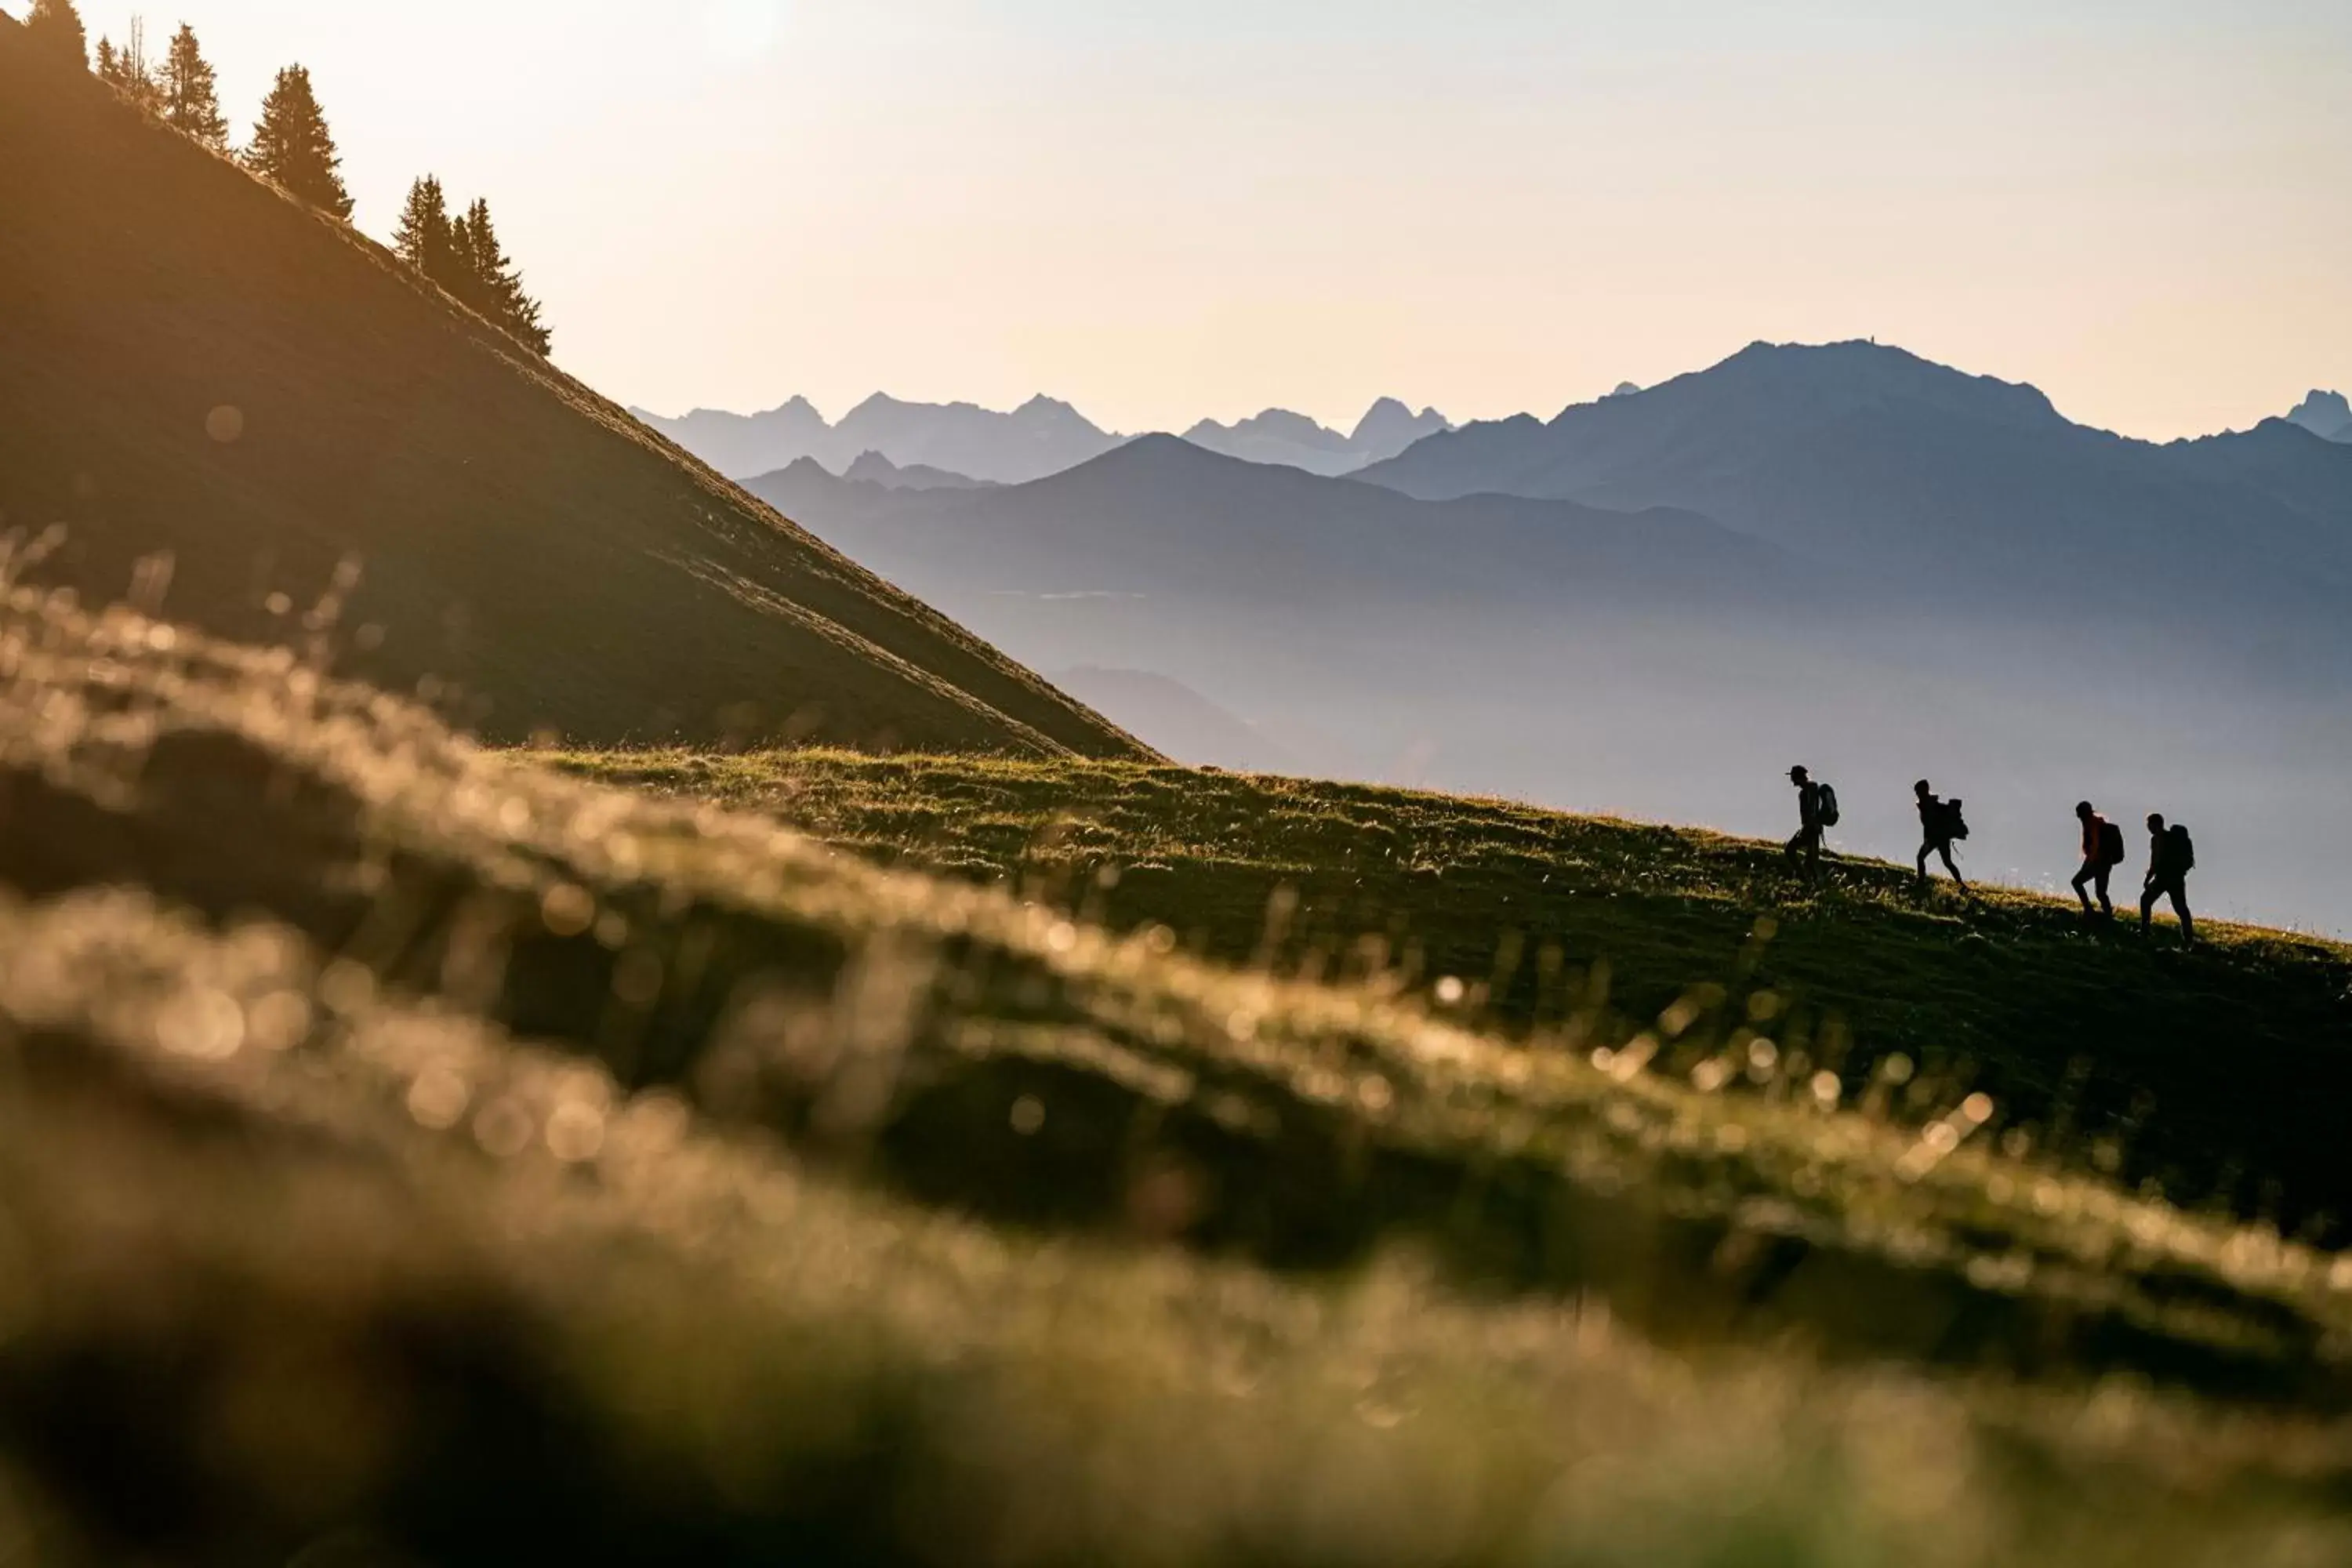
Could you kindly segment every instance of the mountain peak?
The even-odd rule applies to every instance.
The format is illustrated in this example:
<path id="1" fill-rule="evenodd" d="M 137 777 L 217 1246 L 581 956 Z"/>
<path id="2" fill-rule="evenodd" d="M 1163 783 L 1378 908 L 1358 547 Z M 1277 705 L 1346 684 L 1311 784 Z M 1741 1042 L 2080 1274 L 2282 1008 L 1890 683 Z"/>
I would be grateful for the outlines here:
<path id="1" fill-rule="evenodd" d="M 1266 436 L 1307 446 L 1337 449 L 1346 446 L 1346 438 L 1309 417 L 1287 409 L 1270 407 L 1234 426 L 1234 432 Z"/>
<path id="2" fill-rule="evenodd" d="M 1743 472 L 1798 445 L 1907 439 L 1924 431 L 1948 444 L 2024 436 L 2037 442 L 2095 435 L 2067 422 L 2036 388 L 1951 369 L 1891 345 L 1853 341 L 1822 344 L 1754 342 L 1707 368 L 1677 376 L 1633 395 L 1604 397 L 1570 405 L 1544 425 L 1528 419 L 1476 424 L 1448 436 L 1419 441 L 1405 454 L 1360 476 L 1431 500 L 1483 491 L 1571 499 L 1609 505 L 1687 504 L 1738 527 L 1754 495 L 1677 489 L 1680 479 Z"/>
<path id="3" fill-rule="evenodd" d="M 1849 340 L 1821 344 L 1754 342 L 1710 369 L 1676 378 L 1664 386 L 1696 389 L 1712 385 L 1735 397 L 1761 395 L 1790 402 L 1783 415 L 1815 418 L 1842 408 L 1860 409 L 1894 403 L 1909 404 L 2012 426 L 2061 426 L 2066 422 L 2038 387 L 1963 372 L 1875 340 Z"/>
<path id="4" fill-rule="evenodd" d="M 1186 437 L 1162 432 L 1154 432 L 1134 437 L 1093 461 L 1098 463 L 1115 461 L 1175 461 L 1196 462 L 1203 459 L 1234 461 Z"/>
<path id="5" fill-rule="evenodd" d="M 1453 428 L 1449 421 L 1433 407 L 1424 407 L 1417 416 L 1407 404 L 1394 397 L 1381 397 L 1372 404 L 1357 425 L 1349 438 L 1350 445 L 1370 463 L 1394 457 L 1423 437 Z"/>
<path id="6" fill-rule="evenodd" d="M 2288 421 L 2326 439 L 2352 443 L 2352 403 L 2343 392 L 2313 390 L 2286 417 Z"/>
<path id="7" fill-rule="evenodd" d="M 1013 417 L 1032 420 L 1047 419 L 1058 422 L 1086 424 L 1090 429 L 1095 426 L 1070 404 L 1038 393 L 1013 410 Z"/>
<path id="8" fill-rule="evenodd" d="M 1148 474 L 1155 477 L 1150 483 L 1204 482 L 1207 476 L 1262 467 L 1247 458 L 1239 457 L 1190 437 L 1158 431 L 1127 439 L 1112 449 L 1069 472 L 1073 475 L 1094 473 Z"/>

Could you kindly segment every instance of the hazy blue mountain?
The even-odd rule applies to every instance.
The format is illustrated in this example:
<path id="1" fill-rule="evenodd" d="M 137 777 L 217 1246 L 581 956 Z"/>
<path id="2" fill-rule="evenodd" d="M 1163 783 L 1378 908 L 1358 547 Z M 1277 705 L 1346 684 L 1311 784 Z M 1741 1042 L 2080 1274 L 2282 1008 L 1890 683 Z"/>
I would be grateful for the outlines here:
<path id="1" fill-rule="evenodd" d="M 1719 364 L 1644 391 L 1570 407 L 1547 424 L 1526 416 L 1432 437 L 1359 478 L 1429 500 L 1486 492 L 1579 500 L 1608 507 L 1678 506 L 1898 591 L 1930 592 L 1974 609 L 2189 619 L 2226 634 L 2257 617 L 2266 628 L 2333 634 L 2352 597 L 2352 461 L 2282 420 L 2250 433 L 2163 447 L 2071 424 L 2035 389 L 1962 374 L 1888 347 L 1846 342 L 1822 347 L 1754 345 Z"/>
<path id="2" fill-rule="evenodd" d="M 1150 435 L 1077 468 L 1029 484 L 978 491 L 896 490 L 835 479 L 811 461 L 747 481 L 747 488 L 887 575 L 950 584 L 959 592 L 1195 599 L 1205 604 L 1328 607 L 1349 616 L 1443 598 L 1489 605 L 1513 602 L 1549 615 L 1579 605 L 1691 606 L 1796 590 L 1806 574 L 1792 557 L 1689 512 L 1660 509 L 1635 515 L 1565 502 L 1489 496 L 1432 503 L 1372 486 L 1228 458 L 1171 437 Z"/>
<path id="3" fill-rule="evenodd" d="M 868 449 L 853 461 L 841 477 L 850 480 L 875 483 L 892 489 L 962 489 L 989 488 L 996 482 L 981 479 L 923 464 L 897 465 L 880 452 Z"/>
<path id="4" fill-rule="evenodd" d="M 1124 437 L 1102 430 L 1067 404 L 1040 395 L 1004 415 L 965 403 L 933 405 L 903 402 L 877 393 L 843 417 L 835 435 L 857 451 L 876 450 L 900 466 L 923 466 L 1005 484 L 1022 483 L 1085 462 L 1118 446 Z"/>
<path id="5" fill-rule="evenodd" d="M 804 398 L 797 397 L 766 412 L 749 415 L 698 409 L 675 419 L 632 408 L 631 413 L 730 478 L 743 479 L 782 469 L 806 457 L 838 475 L 872 452 L 902 474 L 918 468 L 988 483 L 1018 484 L 1065 470 L 1108 452 L 1129 438 L 1100 428 L 1068 404 L 1040 395 L 1007 414 L 968 404 L 910 403 L 877 393 L 833 424 Z M 1302 416 L 1276 408 L 1229 426 L 1203 420 L 1187 434 L 1197 444 L 1246 461 L 1299 467 L 1334 476 L 1398 454 L 1423 437 L 1451 427 L 1433 408 L 1415 414 L 1395 398 L 1376 401 L 1349 435 L 1330 430 Z M 931 488 L 932 483 L 911 486 L 902 477 L 893 488 Z"/>
<path id="6" fill-rule="evenodd" d="M 1416 415 L 1405 404 L 1394 398 L 1385 397 L 1377 400 L 1361 418 L 1349 438 L 1350 446 L 1368 462 L 1384 460 L 1399 454 L 1425 437 L 1451 429 L 1453 424 L 1433 407 L 1425 407 Z"/>
<path id="7" fill-rule="evenodd" d="M 2352 402 L 2342 392 L 2315 390 L 2285 417 L 2289 421 L 2326 439 L 2337 442 L 2352 442 Z"/>
<path id="8" fill-rule="evenodd" d="M 1362 466 L 1366 460 L 1355 455 L 1346 436 L 1288 410 L 1270 409 L 1229 426 L 1204 419 L 1184 432 L 1184 439 L 1211 451 L 1244 461 L 1297 467 L 1328 478 Z"/>
<path id="9" fill-rule="evenodd" d="M 877 393 L 834 424 L 799 396 L 772 410 L 748 416 L 702 409 L 673 419 L 634 409 L 632 413 L 727 476 L 739 479 L 779 469 L 807 457 L 837 474 L 871 450 L 900 468 L 923 468 L 997 483 L 1019 483 L 1073 467 L 1116 447 L 1125 438 L 1100 429 L 1067 404 L 1039 395 L 1007 414 L 968 404 L 914 404 Z"/>
<path id="10" fill-rule="evenodd" d="M 778 468 L 833 445 L 831 426 L 805 398 L 795 396 L 775 408 L 750 415 L 699 408 L 677 418 L 667 418 L 636 407 L 630 413 L 721 473 L 733 479 Z"/>
<path id="11" fill-rule="evenodd" d="M 1787 766 L 1805 761 L 1841 787 L 1845 847 L 1907 858 L 1916 840 L 1909 784 L 1922 775 L 1969 801 L 1974 872 L 2044 886 L 2072 871 L 2073 802 L 2087 796 L 2127 820 L 2160 808 L 2197 831 L 2202 907 L 2352 932 L 2352 837 L 2340 809 L 2352 731 L 2352 450 L 2282 419 L 2241 434 L 2158 447 L 2071 425 L 2039 394 L 1866 345 L 1751 351 L 1716 369 L 1563 413 L 1430 436 L 1366 476 L 1335 479 L 1231 459 L 1171 437 L 1147 437 L 1045 480 L 986 490 L 906 490 L 838 479 L 808 462 L 751 487 L 835 545 L 1037 668 L 1150 671 L 1277 739 L 1307 769 L 1785 835 Z M 1097 697 L 1108 713 L 1146 733 L 1178 721 L 1167 694 L 1131 685 Z M 1574 495 L 1502 494 L 1514 484 Z"/>
<path id="12" fill-rule="evenodd" d="M 1385 397 L 1376 401 L 1349 435 L 1328 428 L 1302 415 L 1276 407 L 1230 426 L 1204 419 L 1184 433 L 1184 439 L 1219 454 L 1255 463 L 1293 467 L 1333 478 L 1401 453 L 1422 437 L 1452 428 L 1444 416 L 1432 407 L 1416 414 L 1399 400 Z"/>

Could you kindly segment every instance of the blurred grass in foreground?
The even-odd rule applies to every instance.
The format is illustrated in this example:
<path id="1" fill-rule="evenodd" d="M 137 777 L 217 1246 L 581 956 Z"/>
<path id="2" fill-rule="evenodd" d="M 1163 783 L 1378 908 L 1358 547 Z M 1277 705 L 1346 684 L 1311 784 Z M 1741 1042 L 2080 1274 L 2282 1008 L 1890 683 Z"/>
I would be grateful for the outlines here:
<path id="1" fill-rule="evenodd" d="M 874 867 L 748 814 L 656 801 L 475 752 L 405 705 L 124 615 L 95 618 L 17 594 L 0 616 L 0 1532 L 33 1561 L 1854 1563 L 2337 1563 L 2350 1551 L 2343 1370 L 2352 1268 L 2266 1228 L 2182 1213 L 2062 1163 L 1998 1150 L 1999 1107 L 1961 1098 L 1906 1110 L 1892 1081 L 1768 1074 L 1745 1095 L 1694 1087 L 1696 1066 L 1759 1062 L 1748 992 L 1648 1021 L 1587 999 L 1509 1038 L 1382 984 L 1322 984 L 1185 954 L 1164 925 L 1123 934 L 985 887 Z M 1659 1070 L 1697 1038 L 1714 1048 L 1690 1069 Z"/>

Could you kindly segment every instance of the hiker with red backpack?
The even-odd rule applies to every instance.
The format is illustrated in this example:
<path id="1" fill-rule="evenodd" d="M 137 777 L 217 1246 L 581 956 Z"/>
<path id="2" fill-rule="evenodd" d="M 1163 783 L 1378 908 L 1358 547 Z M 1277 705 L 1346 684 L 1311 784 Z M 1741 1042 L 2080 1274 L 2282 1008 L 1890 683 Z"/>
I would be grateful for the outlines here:
<path id="1" fill-rule="evenodd" d="M 1917 883 L 1924 889 L 1930 879 L 1927 863 L 1931 853 L 1938 855 L 1963 894 L 1969 891 L 1953 856 L 1954 844 L 1969 837 L 1960 799 L 1943 800 L 1933 793 L 1930 781 L 1921 779 L 1914 786 L 1924 838 L 1916 858 Z"/>
<path id="2" fill-rule="evenodd" d="M 2122 829 L 2098 814 L 2089 801 L 2080 802 L 2074 811 L 2082 828 L 2082 866 L 2070 883 L 2081 901 L 2085 920 L 2095 914 L 2111 921 L 2115 915 L 2110 895 L 2110 879 L 2115 868 L 2126 859 Z M 2095 889 L 2099 905 L 2095 912 L 2087 889 Z"/>
<path id="3" fill-rule="evenodd" d="M 2154 906 L 2159 897 L 2168 897 L 2181 926 L 2183 947 L 2194 945 L 2194 926 L 2186 894 L 2186 877 L 2195 864 L 2194 844 L 2185 826 L 2175 824 L 2168 826 L 2161 814 L 2151 814 L 2146 820 L 2151 837 L 2149 868 L 2145 879 L 2140 908 L 2143 933 L 2150 929 Z"/>

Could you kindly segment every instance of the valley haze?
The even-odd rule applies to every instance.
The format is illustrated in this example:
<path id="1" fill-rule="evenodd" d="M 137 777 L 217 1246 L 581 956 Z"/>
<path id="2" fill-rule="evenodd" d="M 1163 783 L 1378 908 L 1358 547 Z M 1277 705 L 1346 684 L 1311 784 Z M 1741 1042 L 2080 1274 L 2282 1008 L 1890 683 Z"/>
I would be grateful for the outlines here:
<path id="1" fill-rule="evenodd" d="M 2073 871 L 2073 802 L 2087 795 L 2131 825 L 2153 809 L 2198 826 L 2202 893 L 2214 912 L 2352 931 L 2352 828 L 2336 805 L 2352 758 L 2352 447 L 2306 427 L 2334 406 L 2325 393 L 2251 431 L 2159 446 L 2074 425 L 2035 389 L 1964 374 L 1885 345 L 1755 345 L 1710 368 L 1561 412 L 1436 432 L 1340 479 L 1235 459 L 1167 436 L 1141 438 L 1024 486 L 918 491 L 840 479 L 812 458 L 746 483 L 836 546 L 1041 668 L 1112 667 L 1160 676 L 1251 731 L 1280 738 L 1307 769 L 1782 835 L 1793 826 L 1781 773 L 1803 760 L 1841 786 L 1847 847 L 1906 859 L 1917 840 L 1908 786 L 1922 775 L 1969 801 L 1973 875 L 2049 888 Z M 1194 761 L 1255 766 L 1255 748 L 1188 752 L 1177 739 L 1202 732 L 1133 687 L 1112 717 Z"/>

